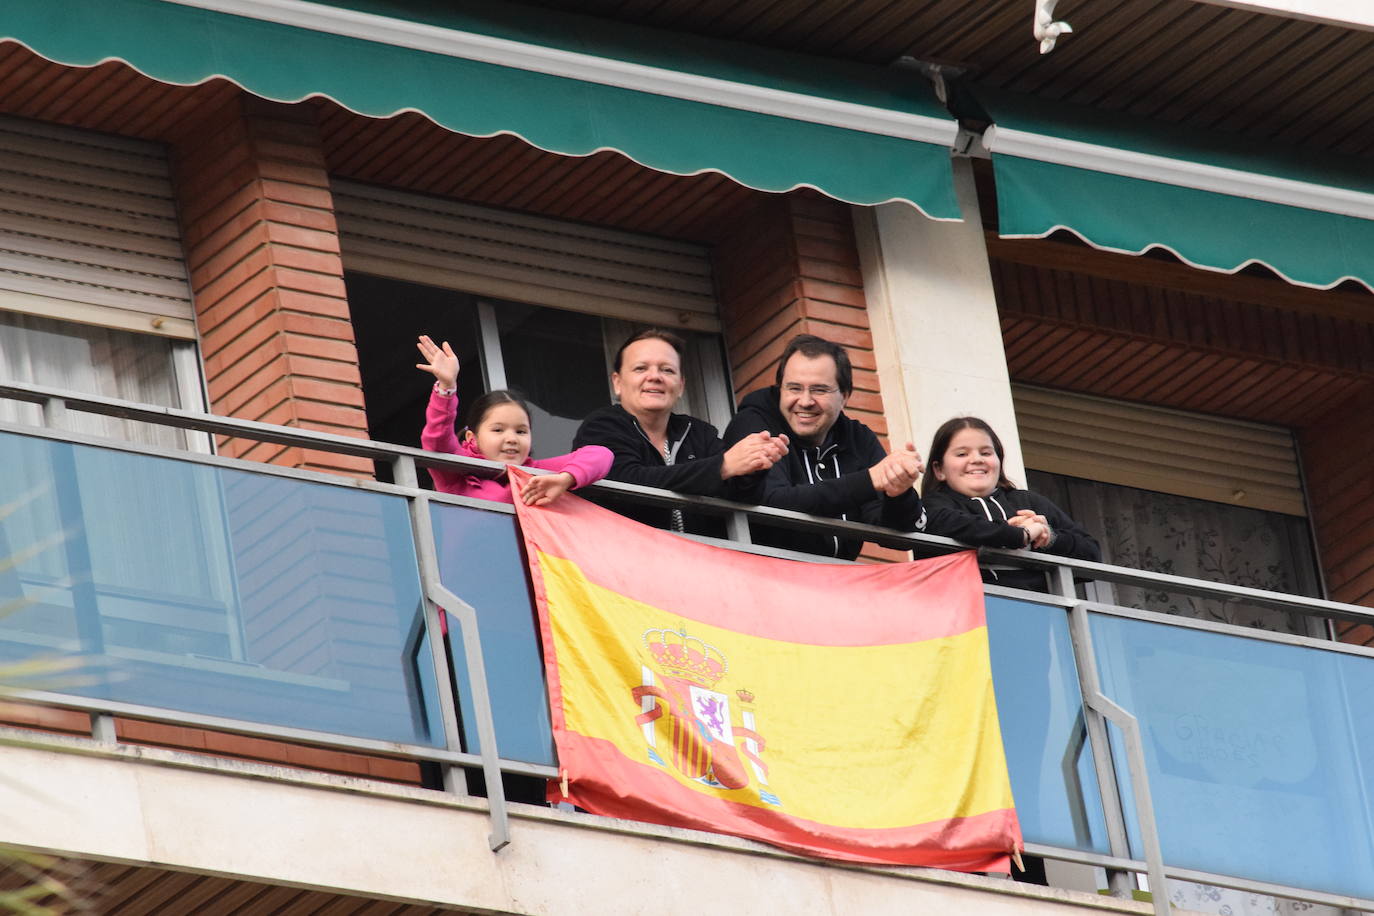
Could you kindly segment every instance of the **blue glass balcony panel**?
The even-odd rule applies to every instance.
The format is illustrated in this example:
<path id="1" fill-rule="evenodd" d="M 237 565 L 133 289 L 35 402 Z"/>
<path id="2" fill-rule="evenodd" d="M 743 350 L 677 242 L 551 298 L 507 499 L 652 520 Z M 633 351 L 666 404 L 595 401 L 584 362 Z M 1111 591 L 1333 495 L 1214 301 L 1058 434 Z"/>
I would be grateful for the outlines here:
<path id="1" fill-rule="evenodd" d="M 554 761 L 547 695 L 532 599 L 514 516 L 506 513 L 434 503 L 431 512 L 439 559 L 441 582 L 475 610 L 492 705 L 499 755 L 505 759 L 553 765 Z M 449 631 L 465 750 L 480 752 L 462 637 L 455 619 L 450 617 Z"/>
<path id="2" fill-rule="evenodd" d="M 1374 811 L 1369 800 L 1374 778 L 1374 658 L 1104 615 L 1093 615 L 1092 631 L 1104 692 L 1139 719 L 1163 857 L 1172 866 L 1374 899 Z M 1123 774 L 1121 781 L 1133 851 L 1142 849 L 1132 793 Z M 1118 774 L 1127 773 L 1122 741 L 1112 736 Z"/>
<path id="3" fill-rule="evenodd" d="M 442 745 L 433 666 L 423 635 L 420 588 L 407 504 L 402 498 L 356 489 L 0 432 L 0 555 L 18 562 L 0 567 L 0 658 L 80 657 L 82 672 L 29 683 L 35 688 L 194 713 L 389 741 Z"/>
<path id="4" fill-rule="evenodd" d="M 986 605 L 991 661 L 1001 730 L 1020 824 L 1026 842 L 1099 852 L 1107 852 L 1106 829 L 1093 759 L 1083 728 L 1082 705 L 1066 612 L 1061 608 L 988 595 Z"/>

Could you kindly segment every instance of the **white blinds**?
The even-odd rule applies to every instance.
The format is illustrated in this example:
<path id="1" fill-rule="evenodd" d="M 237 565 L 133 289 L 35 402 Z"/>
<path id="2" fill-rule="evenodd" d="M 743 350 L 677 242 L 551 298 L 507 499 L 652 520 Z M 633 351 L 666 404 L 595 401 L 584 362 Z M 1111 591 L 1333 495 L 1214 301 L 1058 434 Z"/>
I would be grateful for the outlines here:
<path id="1" fill-rule="evenodd" d="M 191 296 L 181 246 L 167 159 L 160 145 L 23 119 L 0 117 L 0 309 L 119 329 L 190 339 L 195 338 Z"/>
<path id="2" fill-rule="evenodd" d="M 542 305 L 679 329 L 715 332 L 720 330 L 708 251 L 702 246 L 484 207 L 337 179 L 331 182 L 346 269 L 464 291 L 493 298 Z"/>
<path id="3" fill-rule="evenodd" d="M 1025 464 L 1029 468 L 1086 479 L 1300 516 L 1306 515 L 1298 458 L 1292 436 L 1288 429 L 1017 384 L 1013 393 Z"/>

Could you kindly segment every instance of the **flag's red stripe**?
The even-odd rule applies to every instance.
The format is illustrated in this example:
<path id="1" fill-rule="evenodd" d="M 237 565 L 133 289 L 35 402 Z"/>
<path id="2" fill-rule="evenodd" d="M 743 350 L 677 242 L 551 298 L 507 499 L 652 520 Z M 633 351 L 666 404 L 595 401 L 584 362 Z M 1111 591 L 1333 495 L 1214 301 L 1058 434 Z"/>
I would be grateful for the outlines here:
<path id="1" fill-rule="evenodd" d="M 572 802 L 594 814 L 735 835 L 764 842 L 800 853 L 856 862 L 930 866 L 963 871 L 1008 871 L 1010 849 L 1019 843 L 1020 832 L 1014 809 L 1001 809 L 970 816 L 905 827 L 864 829 L 826 825 L 788 815 L 785 808 L 763 808 L 722 799 L 687 787 L 651 763 L 640 764 L 627 760 L 613 743 L 572 733 L 563 733 L 558 742 L 560 760 L 571 774 L 596 774 L 595 778 L 579 778 L 569 786 Z M 561 791 L 551 782 L 550 799 L 561 800 Z"/>
<path id="2" fill-rule="evenodd" d="M 984 624 L 981 584 L 972 550 L 916 562 L 845 566 L 787 561 L 711 547 L 638 524 L 569 494 L 548 509 L 528 510 L 516 503 L 525 539 L 537 550 L 575 562 L 591 582 L 672 615 L 770 639 L 819 645 L 867 645 L 902 644 L 966 632 Z M 922 592 L 922 612 L 913 614 L 911 597 L 915 589 Z M 614 545 L 633 543 L 633 562 Z M 741 588 L 749 598 L 741 602 Z"/>

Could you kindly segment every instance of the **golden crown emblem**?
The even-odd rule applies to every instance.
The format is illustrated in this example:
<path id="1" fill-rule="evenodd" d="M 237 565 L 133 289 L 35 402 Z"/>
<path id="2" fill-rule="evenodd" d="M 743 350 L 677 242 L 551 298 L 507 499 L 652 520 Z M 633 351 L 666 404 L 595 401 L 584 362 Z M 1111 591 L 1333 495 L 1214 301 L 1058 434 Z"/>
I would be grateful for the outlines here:
<path id="1" fill-rule="evenodd" d="M 656 628 L 645 631 L 643 637 L 646 648 L 658 666 L 666 675 L 679 678 L 710 689 L 729 670 L 724 656 L 717 648 L 695 637 L 688 636 L 685 630 L 672 630 L 664 628 Z"/>

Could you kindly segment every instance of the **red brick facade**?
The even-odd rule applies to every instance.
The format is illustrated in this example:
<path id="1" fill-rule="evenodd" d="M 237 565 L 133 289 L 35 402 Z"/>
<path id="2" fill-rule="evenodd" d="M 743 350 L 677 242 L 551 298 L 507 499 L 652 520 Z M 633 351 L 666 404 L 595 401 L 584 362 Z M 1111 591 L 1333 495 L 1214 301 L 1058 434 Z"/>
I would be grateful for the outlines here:
<path id="1" fill-rule="evenodd" d="M 1370 473 L 1368 456 L 1374 453 L 1374 431 L 1369 422 L 1369 393 L 1366 389 L 1298 432 L 1308 490 L 1310 513 L 1326 583 L 1331 600 L 1374 607 L 1374 530 L 1362 508 L 1374 504 L 1374 477 Z M 1374 646 L 1374 625 L 1337 622 L 1337 631 L 1343 641 Z"/>
<path id="2" fill-rule="evenodd" d="M 365 438 L 366 424 L 356 351 L 342 276 L 342 263 L 328 179 L 311 108 L 279 105 L 241 96 L 204 119 L 208 127 L 173 148 L 174 173 L 212 411 L 218 414 Z M 238 440 L 221 441 L 221 452 L 236 457 L 360 476 L 371 476 L 370 461 L 333 454 Z"/>
<path id="3" fill-rule="evenodd" d="M 740 395 L 774 382 L 777 361 L 790 337 L 808 332 L 840 343 L 848 349 L 854 368 L 854 389 L 845 412 L 871 427 L 887 447 L 887 430 L 860 267 L 849 206 L 811 192 L 796 192 L 766 199 L 715 248 L 715 264 L 722 319 L 735 390 Z M 862 556 L 867 560 L 905 560 L 908 554 L 869 545 Z"/>
<path id="4" fill-rule="evenodd" d="M 860 269 L 849 207 L 809 191 L 768 198 L 717 246 L 715 264 L 725 338 L 736 391 L 742 394 L 773 382 L 776 363 L 788 339 L 799 333 L 812 333 L 847 346 L 855 369 L 854 392 L 845 410 L 884 437 L 887 432 Z"/>

